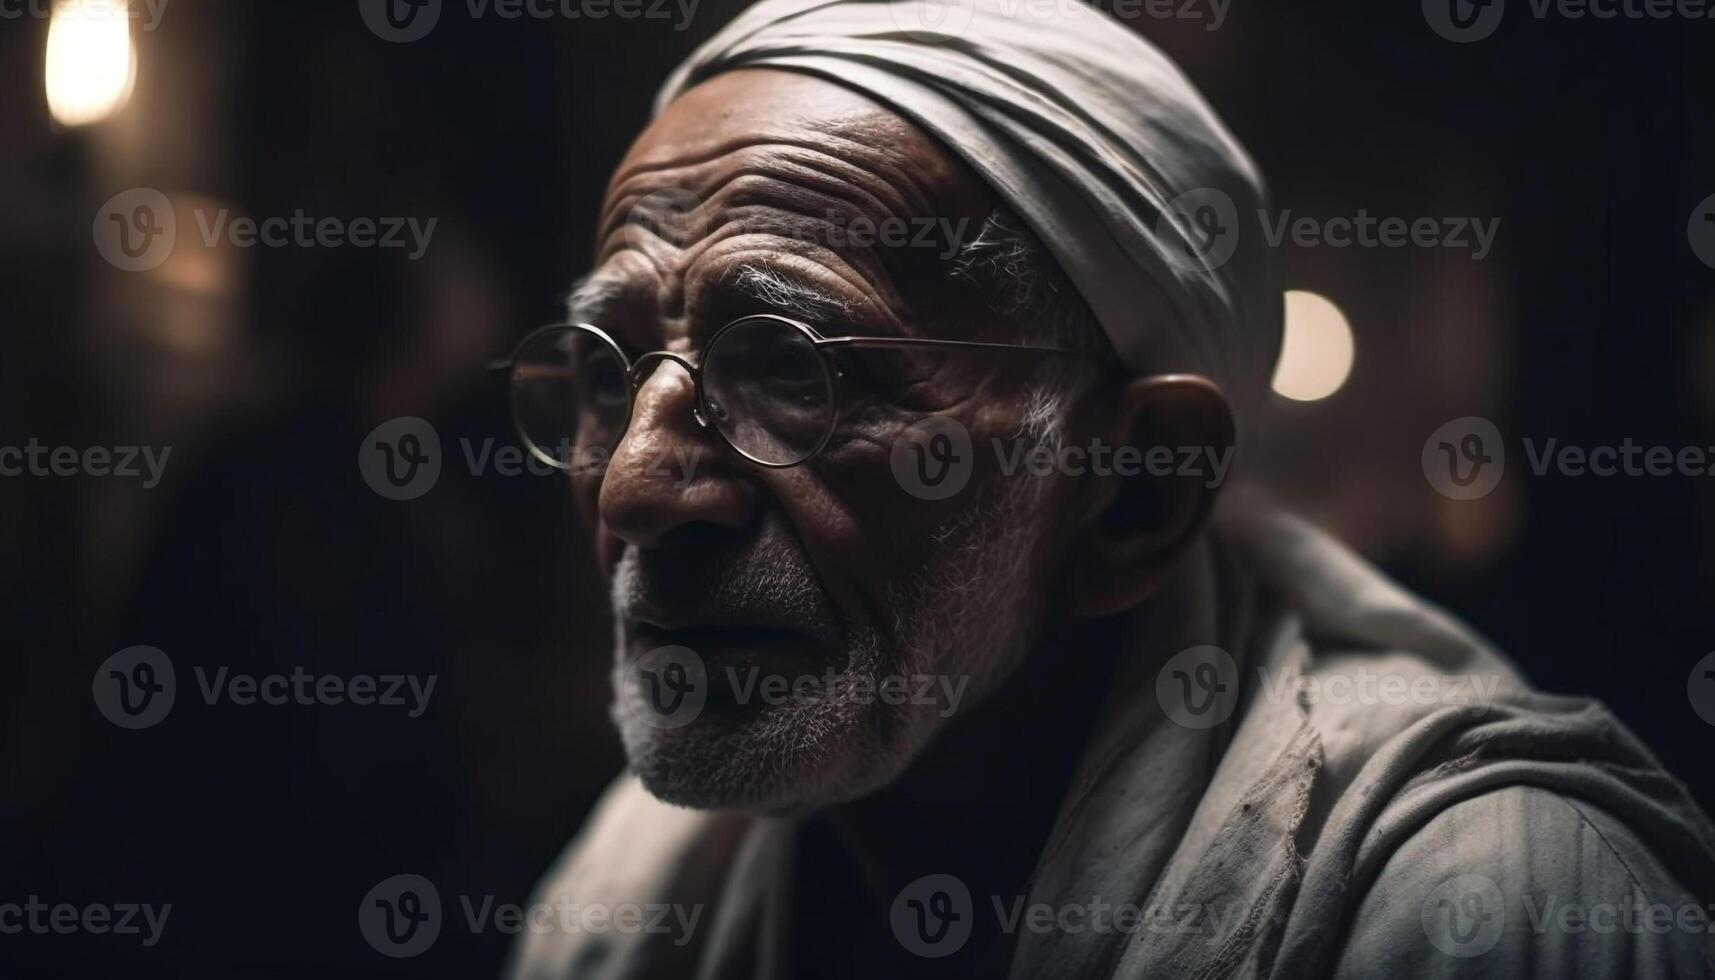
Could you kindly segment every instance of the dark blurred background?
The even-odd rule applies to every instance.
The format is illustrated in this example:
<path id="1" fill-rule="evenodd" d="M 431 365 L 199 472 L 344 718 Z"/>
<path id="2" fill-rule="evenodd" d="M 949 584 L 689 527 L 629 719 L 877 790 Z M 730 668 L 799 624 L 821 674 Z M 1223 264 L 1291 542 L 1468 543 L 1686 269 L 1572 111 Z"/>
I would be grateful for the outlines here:
<path id="1" fill-rule="evenodd" d="M 506 19 L 449 1 L 430 35 L 393 44 L 366 28 L 357 0 L 169 0 L 154 30 L 132 23 L 135 80 L 105 118 L 72 126 L 49 113 L 51 85 L 100 89 L 97 63 L 54 82 L 45 66 L 50 21 L 19 2 L 0 28 L 0 445 L 173 447 L 163 482 L 90 477 L 0 477 L 0 636 L 9 670 L 0 703 L 0 901 L 173 903 L 169 926 L 152 949 L 118 936 L 0 935 L 0 976 L 492 976 L 511 937 L 466 929 L 457 896 L 520 902 L 621 762 L 608 724 L 606 603 L 560 480 L 470 472 L 457 446 L 510 445 L 503 392 L 481 368 L 529 328 L 556 318 L 565 288 L 587 265 L 599 195 L 667 70 L 743 4 L 703 0 L 690 20 Z M 1518 0 L 1493 36 L 1465 45 L 1438 37 L 1417 0 L 1233 1 L 1223 20 L 1141 17 L 1132 23 L 1178 59 L 1262 165 L 1280 210 L 1321 219 L 1338 215 L 1500 219 L 1494 249 L 1282 247 L 1285 284 L 1336 304 L 1356 341 L 1350 378 L 1324 399 L 1279 402 L 1251 461 L 1281 495 L 1496 640 L 1545 688 L 1603 696 L 1711 807 L 1708 727 L 1687 702 L 1686 674 L 1715 644 L 1715 478 L 1533 477 L 1516 440 L 1715 446 L 1715 273 L 1688 244 L 1687 221 L 1715 188 L 1715 21 L 1537 18 Z M 383 708 L 203 705 L 191 665 L 250 673 L 437 674 L 439 683 L 422 718 Z M 418 261 L 399 249 L 202 247 L 189 208 L 211 215 L 436 218 L 431 246 Z M 372 884 L 407 871 L 437 884 L 448 920 L 429 954 L 385 960 L 361 938 L 355 911 Z M 1436 426 L 1468 414 L 1491 418 L 1508 439 L 1509 473 L 1494 494 L 1461 503 L 1426 481 L 1419 456 Z M 371 491 L 356 465 L 363 434 L 395 416 L 422 416 L 438 429 L 448 458 L 432 492 L 397 502 Z M 97 665 L 137 643 L 163 648 L 179 669 L 172 716 L 142 732 L 110 725 L 90 697 Z M 177 205 L 181 246 L 155 271 L 126 273 L 102 259 L 91 221 L 122 190 L 164 191 Z"/>

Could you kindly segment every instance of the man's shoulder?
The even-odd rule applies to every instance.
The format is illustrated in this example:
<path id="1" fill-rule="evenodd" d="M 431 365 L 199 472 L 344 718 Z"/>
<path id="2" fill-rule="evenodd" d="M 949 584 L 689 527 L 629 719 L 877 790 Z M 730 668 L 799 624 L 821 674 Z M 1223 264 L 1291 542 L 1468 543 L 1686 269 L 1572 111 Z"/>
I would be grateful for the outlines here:
<path id="1" fill-rule="evenodd" d="M 1340 975 L 1478 976 L 1699 977 L 1715 975 L 1715 954 L 1711 942 L 1711 910 L 1686 889 L 1636 832 L 1604 810 L 1577 798 L 1534 786 L 1514 785 L 1479 794 L 1440 810 L 1391 855 L 1358 905 L 1341 959 Z"/>
<path id="2" fill-rule="evenodd" d="M 669 887 L 672 868 L 692 857 L 707 836 L 738 818 L 669 805 L 652 796 L 635 777 L 627 774 L 619 776 L 604 792 L 581 829 L 558 858 L 540 888 L 545 891 L 598 893 L 608 902 L 618 893 L 636 898 L 654 897 Z"/>
<path id="3" fill-rule="evenodd" d="M 577 835 L 563 851 L 535 890 L 530 907 L 554 911 L 553 924 L 571 920 L 574 925 L 530 930 L 515 947 L 505 976 L 519 980 L 540 978 L 630 976 L 645 966 L 666 975 L 689 972 L 683 959 L 695 953 L 689 937 L 672 932 L 675 923 L 688 933 L 717 893 L 730 862 L 750 824 L 741 814 L 692 810 L 662 803 L 627 773 L 611 783 Z M 660 921 L 662 927 L 588 929 L 575 927 L 580 917 L 593 913 L 605 920 L 633 914 L 642 922 Z"/>

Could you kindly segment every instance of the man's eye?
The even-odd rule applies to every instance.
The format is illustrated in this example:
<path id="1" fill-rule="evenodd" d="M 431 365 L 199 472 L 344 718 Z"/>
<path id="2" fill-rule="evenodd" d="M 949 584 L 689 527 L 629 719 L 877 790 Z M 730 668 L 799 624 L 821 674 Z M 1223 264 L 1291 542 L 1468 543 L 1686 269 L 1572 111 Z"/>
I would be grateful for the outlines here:
<path id="1" fill-rule="evenodd" d="M 592 377 L 585 389 L 587 399 L 596 406 L 609 407 L 624 403 L 628 398 L 629 392 L 623 378 L 616 372 L 607 372 L 600 375 Z"/>
<path id="2" fill-rule="evenodd" d="M 890 395 L 903 393 L 925 380 L 931 373 L 928 365 L 899 352 L 883 350 L 847 350 L 842 360 L 842 369 L 853 384 L 879 395 Z"/>
<path id="3" fill-rule="evenodd" d="M 767 387 L 774 395 L 785 397 L 806 397 L 812 395 L 820 396 L 826 390 L 826 381 L 820 373 L 812 374 L 800 372 L 775 373 L 767 379 Z"/>

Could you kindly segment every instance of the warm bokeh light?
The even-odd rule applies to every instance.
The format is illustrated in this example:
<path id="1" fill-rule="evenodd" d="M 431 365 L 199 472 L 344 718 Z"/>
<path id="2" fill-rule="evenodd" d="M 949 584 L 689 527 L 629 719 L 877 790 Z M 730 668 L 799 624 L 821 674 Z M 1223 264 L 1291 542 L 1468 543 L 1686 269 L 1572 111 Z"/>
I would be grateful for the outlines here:
<path id="1" fill-rule="evenodd" d="M 1294 290 L 1285 292 L 1285 321 L 1282 348 L 1272 383 L 1275 392 L 1287 398 L 1299 401 L 1314 401 L 1329 397 L 1341 388 L 1351 373 L 1355 357 L 1354 338 L 1346 316 L 1333 302 L 1316 293 Z"/>
<path id="2" fill-rule="evenodd" d="M 45 66 L 47 100 L 53 119 L 65 126 L 81 126 L 101 121 L 123 107 L 130 97 L 135 82 L 136 59 L 130 31 L 130 16 L 126 0 L 56 0 L 48 33 Z"/>

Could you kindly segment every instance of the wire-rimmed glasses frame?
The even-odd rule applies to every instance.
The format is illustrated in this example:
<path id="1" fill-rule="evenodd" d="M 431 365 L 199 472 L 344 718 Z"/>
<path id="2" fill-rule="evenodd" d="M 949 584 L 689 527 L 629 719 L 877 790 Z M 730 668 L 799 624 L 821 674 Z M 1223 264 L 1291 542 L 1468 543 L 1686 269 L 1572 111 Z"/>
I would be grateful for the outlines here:
<path id="1" fill-rule="evenodd" d="M 545 382 L 573 382 L 577 366 L 529 362 L 526 355 L 548 344 L 548 350 L 567 350 L 573 338 L 582 337 L 598 345 L 597 352 L 612 357 L 627 387 L 623 395 L 623 412 L 610 423 L 613 429 L 605 449 L 611 451 L 629 428 L 636 397 L 658 362 L 670 361 L 685 369 L 694 386 L 693 418 L 700 428 L 712 429 L 728 447 L 750 462 L 766 468 L 782 469 L 800 465 L 822 452 L 836 430 L 842 409 L 841 382 L 845 375 L 834 353 L 840 350 L 929 350 L 1002 352 L 1092 356 L 1089 352 L 1049 346 L 937 338 L 856 336 L 825 336 L 803 321 L 774 313 L 754 313 L 736 318 L 715 331 L 699 351 L 686 354 L 665 350 L 650 351 L 632 359 L 615 339 L 600 327 L 587 323 L 555 323 L 536 329 L 522 338 L 509 357 L 490 366 L 493 371 L 507 375 L 512 422 L 526 449 L 537 459 L 568 472 L 575 468 L 565 456 L 553 453 L 554 444 L 565 450 L 573 440 L 578 425 L 568 423 L 564 437 L 544 446 L 524 418 L 521 407 L 529 403 L 527 384 Z M 802 402 L 797 408 L 817 408 L 810 398 L 820 399 L 824 418 L 802 434 L 796 447 L 771 453 L 744 436 L 733 434 L 736 422 L 724 399 L 713 398 L 707 376 L 712 362 L 718 369 L 722 361 L 710 356 L 734 345 L 747 331 L 755 336 L 758 330 L 772 332 L 776 356 L 813 352 L 817 378 L 798 378 Z M 819 384 L 819 394 L 803 391 L 805 384 Z M 716 377 L 718 385 L 724 388 L 728 379 Z M 738 382 L 754 382 L 760 379 L 749 377 Z"/>

